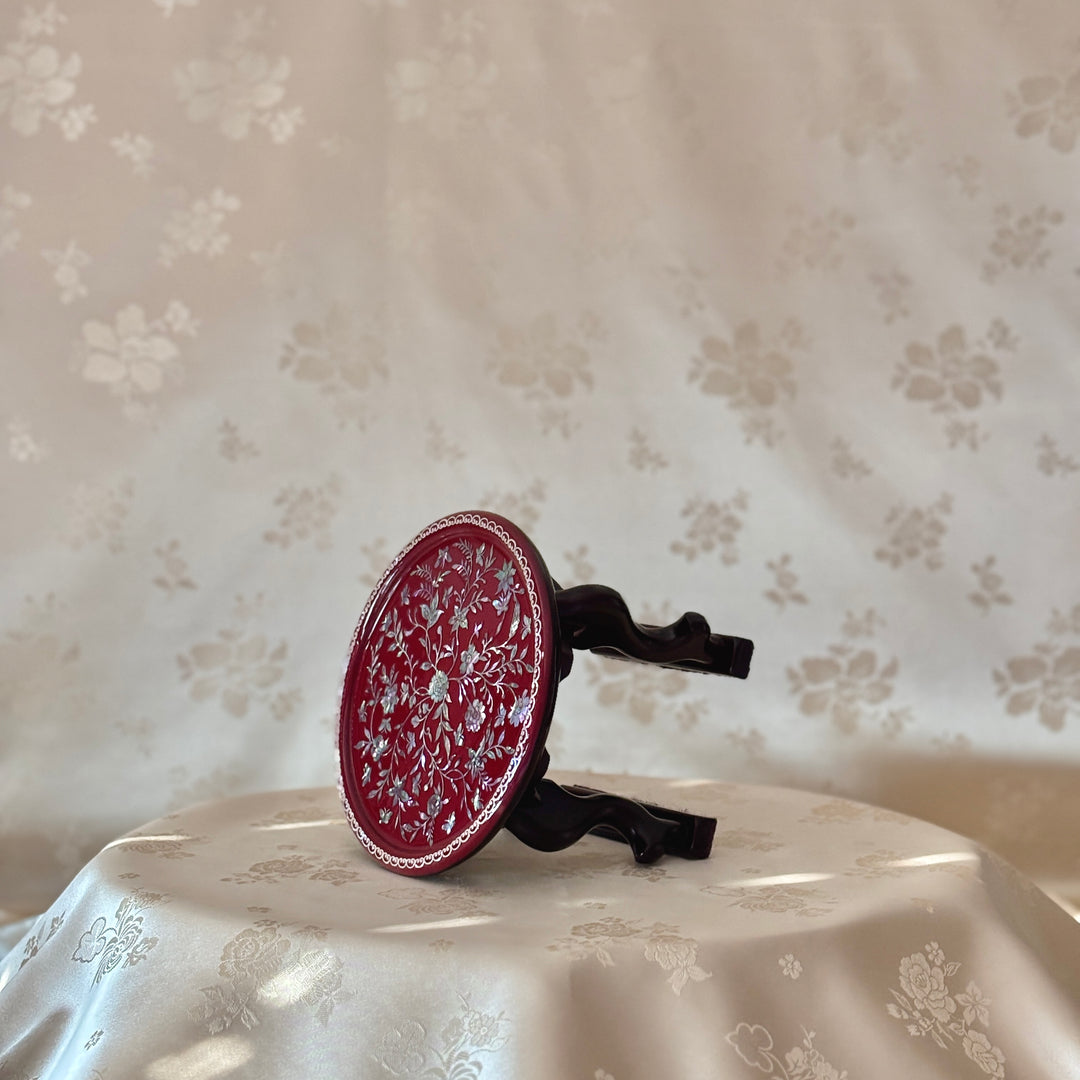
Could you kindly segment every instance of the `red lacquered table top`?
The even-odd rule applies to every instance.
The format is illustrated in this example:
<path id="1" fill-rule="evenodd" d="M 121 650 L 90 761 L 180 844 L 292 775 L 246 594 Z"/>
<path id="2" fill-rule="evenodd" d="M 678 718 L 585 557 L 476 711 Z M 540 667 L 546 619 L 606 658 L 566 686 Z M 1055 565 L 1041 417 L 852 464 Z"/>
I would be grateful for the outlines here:
<path id="1" fill-rule="evenodd" d="M 471 855 L 498 831 L 535 773 L 551 717 L 557 684 L 558 631 L 551 580 L 540 556 L 522 530 L 496 514 L 473 511 L 441 519 L 420 533 L 393 561 L 370 598 L 356 629 L 342 693 L 339 736 L 342 796 L 347 816 L 359 840 L 372 855 L 400 873 L 422 875 L 448 868 Z"/>

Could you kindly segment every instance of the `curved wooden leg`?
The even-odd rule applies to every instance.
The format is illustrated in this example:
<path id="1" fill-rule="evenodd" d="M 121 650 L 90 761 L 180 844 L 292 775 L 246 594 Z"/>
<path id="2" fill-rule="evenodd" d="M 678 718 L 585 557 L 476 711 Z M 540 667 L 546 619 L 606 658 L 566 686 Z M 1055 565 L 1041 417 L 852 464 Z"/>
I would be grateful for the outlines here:
<path id="1" fill-rule="evenodd" d="M 629 843 L 637 863 L 652 863 L 665 854 L 697 859 L 708 857 L 716 820 L 644 805 L 627 798 L 586 788 L 565 788 L 551 780 L 541 779 L 516 808 L 505 825 L 523 843 L 542 851 L 563 850 L 590 832 Z"/>

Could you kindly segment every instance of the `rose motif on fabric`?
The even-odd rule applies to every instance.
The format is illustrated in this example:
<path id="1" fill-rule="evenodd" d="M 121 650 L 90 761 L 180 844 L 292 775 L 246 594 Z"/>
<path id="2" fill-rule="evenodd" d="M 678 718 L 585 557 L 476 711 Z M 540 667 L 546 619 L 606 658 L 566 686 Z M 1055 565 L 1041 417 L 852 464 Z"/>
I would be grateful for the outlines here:
<path id="1" fill-rule="evenodd" d="M 279 934 L 275 927 L 258 929 L 250 928 L 243 930 L 224 947 L 218 971 L 221 976 L 234 984 L 259 984 L 273 975 L 279 970 L 283 956 L 290 949 L 290 942 Z"/>
<path id="2" fill-rule="evenodd" d="M 935 965 L 932 968 L 926 955 L 922 953 L 917 953 L 900 960 L 900 985 L 916 1005 L 929 1011 L 934 1018 L 943 1022 L 947 1021 L 956 1008 L 955 1000 L 948 995 L 943 968 Z"/>

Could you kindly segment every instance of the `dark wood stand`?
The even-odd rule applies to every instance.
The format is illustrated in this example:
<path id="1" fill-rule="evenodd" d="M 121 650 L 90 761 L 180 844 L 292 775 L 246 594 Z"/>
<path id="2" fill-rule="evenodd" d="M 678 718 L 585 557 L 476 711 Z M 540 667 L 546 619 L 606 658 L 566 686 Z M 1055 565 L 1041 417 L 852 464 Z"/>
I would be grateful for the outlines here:
<path id="1" fill-rule="evenodd" d="M 562 850 L 588 833 L 628 843 L 638 863 L 652 863 L 665 854 L 691 859 L 704 859 L 710 852 L 717 820 L 578 786 L 562 786 L 544 777 L 550 759 L 544 750 L 533 782 L 507 820 L 506 827 L 523 843 L 542 851 Z M 560 679 L 566 677 L 572 666 L 574 649 L 677 669 L 747 678 L 754 644 L 747 639 L 712 633 L 704 616 L 689 611 L 669 626 L 657 627 L 635 623 L 621 594 L 606 586 L 586 585 L 564 589 L 554 586 L 560 630 Z"/>

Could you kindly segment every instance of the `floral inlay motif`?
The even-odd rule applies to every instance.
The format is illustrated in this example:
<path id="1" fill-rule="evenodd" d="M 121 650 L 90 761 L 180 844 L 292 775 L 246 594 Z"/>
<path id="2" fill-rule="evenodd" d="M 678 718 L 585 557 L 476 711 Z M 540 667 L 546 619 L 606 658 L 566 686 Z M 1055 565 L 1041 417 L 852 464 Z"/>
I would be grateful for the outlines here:
<path id="1" fill-rule="evenodd" d="M 1010 658 L 1002 668 L 993 670 L 993 678 L 999 697 L 1006 697 L 1005 708 L 1008 715 L 1017 716 L 1036 711 L 1041 724 L 1053 732 L 1063 730 L 1068 712 L 1080 713 L 1080 603 L 1065 613 L 1055 610 L 1047 626 L 1048 638 L 1034 646 L 1031 653 Z"/>
<path id="2" fill-rule="evenodd" d="M 702 340 L 700 355 L 693 357 L 688 377 L 690 382 L 699 384 L 703 393 L 726 398 L 730 408 L 741 414 L 742 429 L 748 444 L 760 439 L 766 446 L 774 446 L 782 434 L 774 420 L 774 412 L 782 401 L 795 397 L 796 385 L 791 352 L 807 349 L 809 343 L 802 325 L 795 320 L 788 320 L 774 340 L 765 339 L 756 321 L 747 321 L 736 327 L 730 341 L 709 335 Z"/>
<path id="3" fill-rule="evenodd" d="M 803 1029 L 803 1040 L 785 1053 L 783 1061 L 774 1050 L 774 1040 L 768 1029 L 761 1025 L 740 1022 L 734 1031 L 727 1034 L 726 1040 L 745 1063 L 765 1073 L 789 1080 L 846 1080 L 848 1073 L 846 1069 L 838 1069 L 827 1061 L 819 1050 L 814 1047 L 815 1032 Z"/>
<path id="4" fill-rule="evenodd" d="M 130 896 L 123 899 L 117 909 L 111 925 L 105 916 L 99 916 L 80 938 L 71 960 L 88 964 L 99 961 L 92 983 L 96 984 L 107 974 L 123 963 L 124 968 L 138 964 L 158 944 L 158 938 L 144 936 L 142 908 L 162 898 L 152 894 Z"/>
<path id="5" fill-rule="evenodd" d="M 965 1053 L 983 1072 L 997 1080 L 1005 1080 L 1005 1055 L 977 1026 L 989 1028 L 991 999 L 985 997 L 974 982 L 969 981 L 964 991 L 956 994 L 947 983 L 960 969 L 961 963 L 948 960 L 937 941 L 931 941 L 921 951 L 902 958 L 899 965 L 899 989 L 889 988 L 893 1001 L 886 1004 L 888 1015 L 905 1022 L 909 1035 L 916 1038 L 930 1037 L 941 1049 L 951 1050 L 959 1039 Z"/>
<path id="6" fill-rule="evenodd" d="M 327 1024 L 337 1004 L 352 995 L 342 987 L 344 966 L 341 960 L 327 949 L 313 947 L 314 941 L 325 936 L 325 932 L 314 926 L 295 931 L 292 939 L 283 932 L 283 924 L 271 919 L 261 919 L 225 943 L 217 972 L 223 981 L 198 989 L 204 1000 L 189 1010 L 189 1016 L 213 1035 L 225 1030 L 237 1022 L 249 1029 L 258 1025 L 261 1019 L 255 1009 L 262 1003 L 289 1005 L 299 1002 L 309 1007 L 320 1024 Z"/>
<path id="7" fill-rule="evenodd" d="M 286 92 L 286 83 L 291 73 L 291 62 L 286 56 L 273 60 L 256 47 L 268 28 L 265 7 L 249 13 L 236 13 L 229 36 L 218 50 L 217 58 L 193 60 L 174 70 L 174 81 L 180 103 L 185 105 L 188 119 L 196 123 L 214 121 L 222 135 L 235 141 L 247 138 L 253 124 L 266 129 L 274 143 L 285 143 L 291 139 L 304 119 L 302 107 L 279 108 Z"/>
<path id="8" fill-rule="evenodd" d="M 476 831 L 488 801 L 514 774 L 531 733 L 530 721 L 539 686 L 537 600 L 527 571 L 503 540 L 460 536 L 442 545 L 435 539 L 409 563 L 381 611 L 370 616 L 381 620 L 354 661 L 361 666 L 354 678 L 363 679 L 363 697 L 352 704 L 352 765 L 367 814 L 406 843 L 416 845 L 420 857 L 436 848 L 443 850 L 462 834 Z"/>
<path id="9" fill-rule="evenodd" d="M 65 138 L 70 141 L 77 140 L 97 118 L 93 105 L 70 105 L 76 90 L 75 81 L 82 71 L 81 54 L 73 52 L 64 57 L 60 51 L 45 40 L 55 36 L 68 19 L 51 1 L 42 9 L 25 8 L 18 24 L 18 36 L 7 44 L 0 58 L 0 117 L 7 113 L 11 128 L 20 135 L 31 136 L 39 132 L 43 120 L 57 125 Z"/>
<path id="10" fill-rule="evenodd" d="M 978 411 L 989 396 L 1000 401 L 1003 392 L 999 361 L 991 354 L 1015 351 L 1017 341 L 1009 328 L 1002 320 L 995 320 L 986 336 L 973 344 L 969 344 L 963 327 L 954 323 L 939 334 L 934 346 L 912 341 L 906 348 L 904 360 L 898 363 L 892 381 L 893 389 L 901 390 L 908 400 L 927 404 L 933 413 L 946 419 L 945 431 L 951 448 L 964 443 L 975 450 L 986 437 L 974 422 L 964 422 L 961 417 Z"/>
<path id="11" fill-rule="evenodd" d="M 567 951 L 576 959 L 596 958 L 605 967 L 616 965 L 613 950 L 618 951 L 632 942 L 643 946 L 643 955 L 646 960 L 656 963 L 670 975 L 666 981 L 676 995 L 680 995 L 689 982 L 698 982 L 711 978 L 713 973 L 703 970 L 697 963 L 698 941 L 679 935 L 677 926 L 657 922 L 643 927 L 640 920 L 628 920 L 613 916 L 608 916 L 596 921 L 571 927 L 571 936 L 560 939 L 547 947 L 553 951 Z"/>
<path id="12" fill-rule="evenodd" d="M 483 1071 L 484 1061 L 479 1055 L 503 1049 L 510 1037 L 510 1021 L 502 1010 L 498 1014 L 484 1012 L 471 1006 L 467 998 L 459 994 L 459 1013 L 451 1018 L 440 1030 L 437 1042 L 430 1037 L 425 1027 L 416 1020 L 404 1020 L 385 1033 L 373 1058 L 384 1070 L 394 1076 L 430 1078 L 428 1080 L 477 1080 Z"/>

